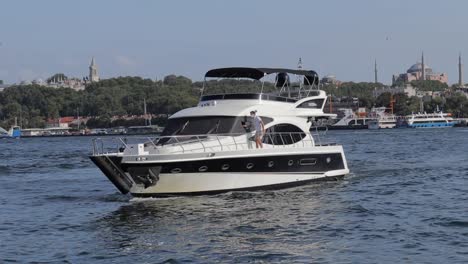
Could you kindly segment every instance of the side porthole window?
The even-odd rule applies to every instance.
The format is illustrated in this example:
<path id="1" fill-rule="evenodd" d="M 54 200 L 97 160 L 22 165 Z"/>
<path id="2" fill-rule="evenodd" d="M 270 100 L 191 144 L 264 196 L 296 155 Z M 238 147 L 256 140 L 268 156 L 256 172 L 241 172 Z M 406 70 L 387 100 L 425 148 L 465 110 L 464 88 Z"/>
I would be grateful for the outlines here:
<path id="1" fill-rule="evenodd" d="M 171 173 L 180 173 L 182 170 L 179 168 L 173 168 L 171 171 Z"/>
<path id="2" fill-rule="evenodd" d="M 293 160 L 289 160 L 288 162 L 288 166 L 292 166 L 294 163 L 294 161 Z"/>
<path id="3" fill-rule="evenodd" d="M 200 172 L 204 172 L 208 170 L 208 167 L 206 166 L 201 166 L 199 169 Z"/>
<path id="4" fill-rule="evenodd" d="M 230 168 L 229 164 L 223 164 L 221 168 L 224 172 L 225 171 L 229 169 Z"/>
<path id="5" fill-rule="evenodd" d="M 300 161 L 300 165 L 305 166 L 312 166 L 316 164 L 317 163 L 317 159 L 313 158 L 308 158 L 304 159 L 301 159 Z"/>
<path id="6" fill-rule="evenodd" d="M 254 166 L 254 164 L 252 163 L 248 163 L 246 167 L 248 169 L 252 169 Z"/>

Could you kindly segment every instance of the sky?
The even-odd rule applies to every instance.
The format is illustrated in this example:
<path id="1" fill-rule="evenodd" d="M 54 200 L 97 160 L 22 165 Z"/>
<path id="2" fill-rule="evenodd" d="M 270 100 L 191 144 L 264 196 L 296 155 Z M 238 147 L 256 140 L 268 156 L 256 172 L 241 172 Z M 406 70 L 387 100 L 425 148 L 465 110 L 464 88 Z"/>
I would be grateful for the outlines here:
<path id="1" fill-rule="evenodd" d="M 320 76 L 332 74 L 342 81 L 374 81 L 374 59 L 378 62 L 379 81 L 389 84 L 393 74 L 405 72 L 410 66 L 420 60 L 422 51 L 425 55 L 425 63 L 437 72 L 447 72 L 450 84 L 458 81 L 458 53 L 468 62 L 468 1 L 402 0 L 383 1 L 369 0 L 280 1 L 274 0 L 208 0 L 186 1 L 176 0 L 158 1 L 82 0 L 78 1 L 58 0 L 2 0 L 0 11 L 0 79 L 7 83 L 17 83 L 24 80 L 45 79 L 60 71 L 70 77 L 82 77 L 87 75 L 89 63 L 94 55 L 102 79 L 120 76 L 140 76 L 153 79 L 160 79 L 169 74 L 183 75 L 195 80 L 202 80 L 205 72 L 212 68 L 235 66 L 296 68 L 298 59 L 302 58 L 304 68 L 317 71 Z M 468 81 L 468 66 L 465 72 Z"/>

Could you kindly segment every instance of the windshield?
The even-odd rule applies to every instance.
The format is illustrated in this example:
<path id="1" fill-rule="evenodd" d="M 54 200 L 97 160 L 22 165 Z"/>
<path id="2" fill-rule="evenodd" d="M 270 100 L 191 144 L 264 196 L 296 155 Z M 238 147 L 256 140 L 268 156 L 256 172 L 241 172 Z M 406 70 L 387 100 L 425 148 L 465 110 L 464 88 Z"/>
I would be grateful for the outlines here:
<path id="1" fill-rule="evenodd" d="M 202 117 L 188 117 L 169 119 L 168 123 L 161 135 L 161 136 L 178 135 L 194 135 L 217 134 L 240 134 L 246 132 L 246 124 L 251 123 L 251 117 L 249 116 L 238 117 L 230 116 L 204 116 Z M 266 117 L 261 117 L 265 125 L 270 122 L 274 119 Z"/>
<path id="2" fill-rule="evenodd" d="M 253 122 L 251 116 L 234 117 L 236 116 L 205 116 L 201 117 L 186 117 L 169 119 L 168 123 L 161 135 L 162 136 L 179 136 L 176 138 L 171 138 L 169 137 L 161 139 L 156 143 L 160 145 L 192 140 L 198 140 L 209 135 L 216 135 L 223 134 L 238 135 L 253 131 L 252 130 Z M 266 124 L 272 122 L 274 119 L 267 117 L 261 117 L 265 125 Z M 194 137 L 190 135 L 203 135 L 201 136 Z"/>

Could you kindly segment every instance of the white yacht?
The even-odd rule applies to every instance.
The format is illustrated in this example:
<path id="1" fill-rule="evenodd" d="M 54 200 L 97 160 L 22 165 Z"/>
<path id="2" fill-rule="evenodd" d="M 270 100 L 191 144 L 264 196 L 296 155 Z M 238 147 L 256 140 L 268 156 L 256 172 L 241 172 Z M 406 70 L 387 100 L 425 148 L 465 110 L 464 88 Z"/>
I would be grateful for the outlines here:
<path id="1" fill-rule="evenodd" d="M 408 127 L 411 128 L 430 128 L 437 127 L 441 128 L 448 127 L 452 127 L 456 124 L 453 118 L 450 113 L 445 113 L 441 112 L 427 113 L 419 113 L 406 116 Z"/>
<path id="2" fill-rule="evenodd" d="M 238 68 L 213 69 L 206 73 L 202 95 L 197 106 L 182 110 L 171 116 L 161 136 L 131 143 L 132 138 L 120 139 L 120 146 L 115 150 L 109 151 L 101 140 L 95 139 L 93 154 L 90 158 L 122 193 L 142 197 L 212 194 L 229 191 L 275 189 L 296 186 L 320 180 L 338 180 L 349 172 L 342 146 L 323 143 L 317 135 L 309 133 L 311 125 L 320 119 L 328 119 L 336 115 L 323 113 L 323 108 L 327 99 L 325 92 L 318 90 L 318 75 L 313 71 L 270 68 Z M 235 93 L 209 94 L 206 78 L 247 78 L 262 82 L 256 93 Z M 256 111 L 265 124 L 266 133 L 263 137 L 263 148 L 256 149 L 253 139 L 254 132 L 250 127 L 251 119 L 249 115 L 250 111 Z M 276 93 L 264 93 L 266 76 L 272 76 L 276 74 L 275 83 Z M 289 75 L 296 75 L 301 77 L 300 84 L 291 85 Z"/>

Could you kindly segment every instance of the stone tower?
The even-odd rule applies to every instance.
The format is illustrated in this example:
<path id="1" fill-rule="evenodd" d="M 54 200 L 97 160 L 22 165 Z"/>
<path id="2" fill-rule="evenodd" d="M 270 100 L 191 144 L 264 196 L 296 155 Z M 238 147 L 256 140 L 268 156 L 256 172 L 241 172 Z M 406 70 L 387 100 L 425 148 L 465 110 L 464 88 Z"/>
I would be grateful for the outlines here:
<path id="1" fill-rule="evenodd" d="M 459 77 L 458 83 L 459 87 L 463 87 L 464 86 L 463 81 L 462 65 L 461 58 L 461 54 L 459 54 L 459 61 L 458 65 Z"/>
<path id="2" fill-rule="evenodd" d="M 91 63 L 89 67 L 89 80 L 92 82 L 98 82 L 99 80 L 99 76 L 97 70 L 97 65 L 96 65 L 94 57 L 93 56 Z"/>
<path id="3" fill-rule="evenodd" d="M 425 76 L 425 67 L 424 58 L 424 54 L 422 51 L 421 65 L 422 71 L 421 76 L 421 80 L 425 80 L 426 79 Z"/>

